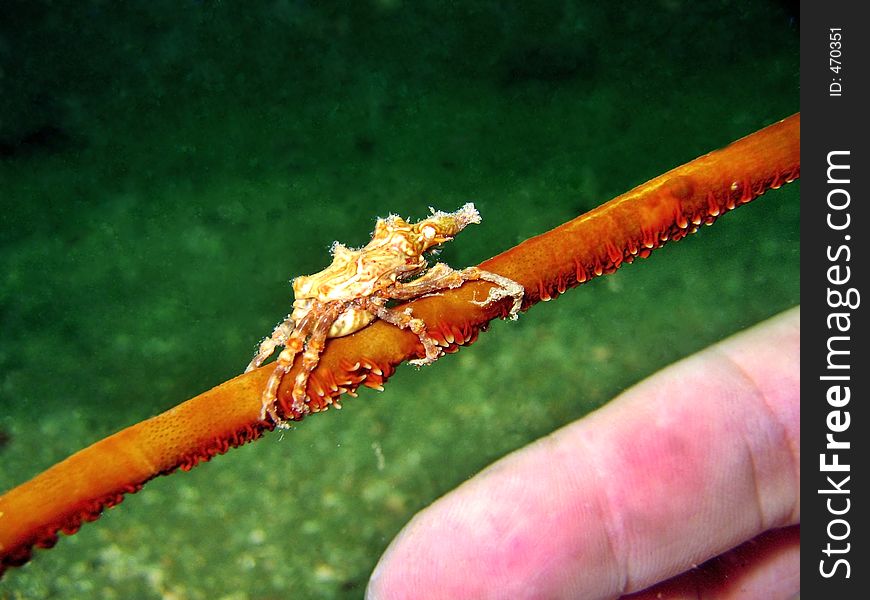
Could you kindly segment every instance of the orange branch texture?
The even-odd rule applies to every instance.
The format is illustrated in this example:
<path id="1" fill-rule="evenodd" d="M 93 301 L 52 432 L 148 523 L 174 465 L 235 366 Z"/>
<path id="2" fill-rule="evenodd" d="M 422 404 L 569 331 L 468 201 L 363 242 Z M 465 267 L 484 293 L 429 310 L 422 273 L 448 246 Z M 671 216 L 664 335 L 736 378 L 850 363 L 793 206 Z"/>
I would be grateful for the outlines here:
<path id="1" fill-rule="evenodd" d="M 573 286 L 610 272 L 668 242 L 684 237 L 728 211 L 800 176 L 800 115 L 796 114 L 662 175 L 546 233 L 527 240 L 478 266 L 520 282 L 525 287 L 524 310 L 541 300 L 549 300 Z M 272 370 L 269 365 L 226 382 L 166 412 L 125 429 L 75 454 L 0 497 L 0 572 L 28 561 L 34 547 L 53 547 L 60 532 L 75 533 L 83 522 L 90 521 L 156 476 L 191 468 L 201 461 L 257 438 L 275 425 L 260 419 L 261 391 Z M 380 388 L 401 361 L 423 356 L 423 348 L 415 334 L 378 321 L 353 335 L 331 340 L 308 384 L 312 412 L 325 410 L 345 393 L 352 393 L 361 385 Z M 507 316 L 509 301 L 484 308 L 469 301 L 486 297 L 491 283 L 470 282 L 455 290 L 408 303 L 415 315 L 425 320 L 431 334 L 449 353 L 472 342 L 493 318 Z M 296 366 L 279 391 L 279 409 L 287 415 Z"/>

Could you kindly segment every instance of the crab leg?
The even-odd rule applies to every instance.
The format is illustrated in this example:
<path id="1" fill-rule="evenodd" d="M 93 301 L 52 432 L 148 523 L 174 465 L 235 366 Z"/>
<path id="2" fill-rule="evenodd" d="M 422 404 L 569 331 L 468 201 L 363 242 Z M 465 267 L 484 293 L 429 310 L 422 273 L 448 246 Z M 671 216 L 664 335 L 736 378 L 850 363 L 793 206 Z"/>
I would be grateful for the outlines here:
<path id="1" fill-rule="evenodd" d="M 397 282 L 390 289 L 390 297 L 397 299 L 410 299 L 461 286 L 464 282 L 482 280 L 496 284 L 490 290 L 487 298 L 481 302 L 474 301 L 477 305 L 485 306 L 507 297 L 513 297 L 513 303 L 510 312 L 511 318 L 515 318 L 521 306 L 524 294 L 524 289 L 521 285 L 506 277 L 475 267 L 470 267 L 460 270 L 456 270 L 443 263 L 436 263 L 423 276 L 408 282 Z"/>
<path id="2" fill-rule="evenodd" d="M 336 318 L 335 310 L 330 310 L 321 315 L 317 320 L 314 325 L 302 355 L 300 370 L 296 376 L 292 393 L 291 413 L 295 416 L 304 416 L 309 410 L 306 403 L 308 378 L 317 365 L 325 345 L 326 339 L 332 325 Z M 279 426 L 283 424 L 279 422 Z"/>
<path id="3" fill-rule="evenodd" d="M 426 325 L 422 319 L 413 317 L 411 309 L 399 310 L 392 309 L 377 303 L 370 303 L 370 309 L 374 311 L 377 317 L 399 328 L 408 329 L 418 337 L 424 348 L 425 352 L 425 358 L 409 360 L 412 365 L 427 365 L 435 361 L 441 354 L 441 350 L 436 341 L 428 335 Z"/>
<path id="4" fill-rule="evenodd" d="M 458 287 L 467 281 L 485 280 L 496 284 L 489 292 L 488 297 L 482 302 L 472 301 L 476 304 L 484 306 L 507 297 L 513 297 L 513 303 L 510 312 L 511 318 L 515 318 L 521 306 L 524 292 L 521 285 L 505 277 L 474 267 L 456 270 L 443 263 L 436 263 L 422 276 L 409 282 L 397 282 L 388 289 L 390 298 L 399 300 L 415 298 L 427 295 L 435 295 L 441 291 Z M 386 307 L 381 303 L 369 302 L 367 309 L 375 313 L 377 317 L 400 328 L 409 329 L 420 339 L 425 351 L 425 357 L 408 361 L 416 365 L 430 364 L 440 356 L 441 351 L 435 340 L 428 335 L 425 323 L 422 319 L 413 317 L 409 309 L 399 311 Z"/>
<path id="5" fill-rule="evenodd" d="M 471 301 L 475 304 L 482 306 L 486 306 L 508 297 L 514 298 L 509 314 L 511 320 L 516 320 L 523 301 L 525 291 L 522 285 L 507 277 L 475 267 L 470 267 L 462 271 L 472 271 L 476 273 L 478 279 L 496 284 L 489 291 L 486 299 L 482 301 Z"/>
<path id="6" fill-rule="evenodd" d="M 297 354 L 303 350 L 305 340 L 312 325 L 311 312 L 298 322 L 285 342 L 284 348 L 277 358 L 271 375 L 262 393 L 262 405 L 260 417 L 264 421 L 267 415 L 277 424 L 283 423 L 276 410 L 277 391 L 284 376 L 292 366 Z"/>
<path id="7" fill-rule="evenodd" d="M 285 345 L 294 328 L 294 322 L 289 314 L 286 319 L 275 327 L 270 337 L 263 339 L 260 344 L 258 349 L 253 358 L 244 371 L 249 372 L 262 365 L 262 363 L 274 353 L 276 347 Z"/>

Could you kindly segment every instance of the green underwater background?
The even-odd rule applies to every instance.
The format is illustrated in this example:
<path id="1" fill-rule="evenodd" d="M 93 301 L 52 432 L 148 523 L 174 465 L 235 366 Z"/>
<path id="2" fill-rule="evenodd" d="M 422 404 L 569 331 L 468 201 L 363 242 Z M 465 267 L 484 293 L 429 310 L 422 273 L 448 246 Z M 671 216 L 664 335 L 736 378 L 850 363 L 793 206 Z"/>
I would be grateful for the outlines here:
<path id="1" fill-rule="evenodd" d="M 531 3 L 364 0 L 359 2 L 49 1 L 1 1 L 0 32 L 0 491 L 5 491 L 96 440 L 183 401 L 242 372 L 259 340 L 291 309 L 289 278 L 323 269 L 333 240 L 363 246 L 378 216 L 425 217 L 430 206 L 449 212 L 472 200 L 484 219 L 444 247 L 440 259 L 457 268 L 472 265 L 597 206 L 623 191 L 799 110 L 798 14 L 792 3 L 742 1 L 605 3 L 564 0 Z M 515 322 L 497 322 L 476 344 L 423 369 L 402 365 L 381 394 L 364 388 L 356 399 L 185 472 L 156 479 L 118 506 L 0 580 L 0 599 L 99 598 L 173 599 L 360 598 L 379 555 L 413 514 L 503 455 L 586 414 L 660 368 L 799 303 L 799 182 L 773 191 L 682 241 L 528 311 Z"/>

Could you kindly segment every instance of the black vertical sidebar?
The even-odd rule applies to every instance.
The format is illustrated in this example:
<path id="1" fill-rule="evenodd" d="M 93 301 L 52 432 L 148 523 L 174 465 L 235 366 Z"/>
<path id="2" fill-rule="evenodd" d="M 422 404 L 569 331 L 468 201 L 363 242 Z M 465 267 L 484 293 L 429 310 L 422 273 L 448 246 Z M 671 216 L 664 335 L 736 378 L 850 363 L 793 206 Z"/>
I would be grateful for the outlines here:
<path id="1" fill-rule="evenodd" d="M 801 588 L 804 598 L 858 598 L 866 595 L 870 578 L 869 534 L 867 528 L 870 436 L 867 420 L 868 340 L 864 302 L 870 302 L 865 281 L 868 270 L 867 245 L 870 240 L 870 221 L 867 210 L 870 169 L 868 158 L 868 43 L 870 24 L 858 14 L 864 3 L 835 0 L 823 2 L 801 2 L 801 300 L 802 304 L 801 401 L 802 458 Z"/>

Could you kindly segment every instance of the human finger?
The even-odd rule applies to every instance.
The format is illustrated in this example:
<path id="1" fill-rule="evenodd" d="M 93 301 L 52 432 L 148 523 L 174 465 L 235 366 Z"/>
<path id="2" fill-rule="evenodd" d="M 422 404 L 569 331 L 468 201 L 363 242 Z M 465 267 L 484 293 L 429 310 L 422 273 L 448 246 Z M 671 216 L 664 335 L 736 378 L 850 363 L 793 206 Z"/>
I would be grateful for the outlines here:
<path id="1" fill-rule="evenodd" d="M 688 358 L 648 378 L 596 412 L 500 460 L 416 516 L 391 544 L 374 572 L 368 589 L 368 598 L 611 598 L 642 589 L 688 570 L 765 531 L 799 522 L 799 309 L 794 309 Z"/>

